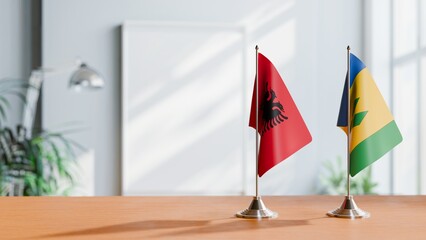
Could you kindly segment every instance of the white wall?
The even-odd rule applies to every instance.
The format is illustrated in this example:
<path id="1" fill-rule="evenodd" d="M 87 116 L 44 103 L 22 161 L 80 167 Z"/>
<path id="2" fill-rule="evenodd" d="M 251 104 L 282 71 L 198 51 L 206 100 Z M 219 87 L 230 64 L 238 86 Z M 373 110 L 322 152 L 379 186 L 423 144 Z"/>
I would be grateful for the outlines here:
<path id="1" fill-rule="evenodd" d="M 94 186 L 96 195 L 115 195 L 120 193 L 120 83 L 121 79 L 120 58 L 120 25 L 126 20 L 208 22 L 238 24 L 247 27 L 250 47 L 248 59 L 254 59 L 254 45 L 259 44 L 263 53 L 271 59 L 281 73 L 313 136 L 313 142 L 291 158 L 273 169 L 261 179 L 261 194 L 313 194 L 316 187 L 322 160 L 333 159 L 338 155 L 345 156 L 345 136 L 335 127 L 346 68 L 346 47 L 349 43 L 353 50 L 362 57 L 362 1 L 338 0 L 262 1 L 258 0 L 242 1 L 181 1 L 163 0 L 159 1 L 115 0 L 72 0 L 66 1 L 44 0 L 43 5 L 43 62 L 45 66 L 57 66 L 69 63 L 78 55 L 100 71 L 106 79 L 106 88 L 99 92 L 76 94 L 67 90 L 67 78 L 65 74 L 49 81 L 45 81 L 43 89 L 43 125 L 49 128 L 71 121 L 78 120 L 91 128 L 86 131 L 75 134 L 74 138 L 89 149 L 89 158 L 94 157 Z M 252 60 L 249 64 L 248 81 L 252 81 L 254 71 Z M 254 186 L 249 185 L 248 190 L 251 195 Z M 254 156 L 251 151 L 248 156 Z"/>
<path id="2" fill-rule="evenodd" d="M 30 0 L 1 0 L 0 3 L 0 79 L 6 78 L 21 79 L 28 79 L 31 69 L 31 43 Z M 7 125 L 12 126 L 20 122 L 22 111 L 22 103 L 15 98 L 11 98 L 12 103 L 8 118 Z"/>
<path id="3" fill-rule="evenodd" d="M 426 26 L 420 16 L 425 16 L 426 8 L 417 8 L 416 2 L 426 7 L 425 1 L 393 1 L 381 0 L 366 2 L 366 20 L 368 24 L 365 32 L 366 42 L 367 63 L 383 96 L 391 110 L 403 137 L 403 142 L 393 149 L 392 154 L 386 154 L 383 159 L 373 165 L 374 180 L 379 183 L 378 192 L 382 194 L 402 194 L 409 195 L 426 193 L 425 183 L 426 175 L 426 166 L 423 162 L 426 146 L 424 140 L 426 135 L 423 120 L 426 113 L 424 106 L 424 91 L 426 86 L 424 82 L 425 78 L 423 74 L 426 70 L 426 65 L 421 66 L 422 56 L 425 60 L 424 45 L 420 44 L 425 40 L 420 27 Z"/>

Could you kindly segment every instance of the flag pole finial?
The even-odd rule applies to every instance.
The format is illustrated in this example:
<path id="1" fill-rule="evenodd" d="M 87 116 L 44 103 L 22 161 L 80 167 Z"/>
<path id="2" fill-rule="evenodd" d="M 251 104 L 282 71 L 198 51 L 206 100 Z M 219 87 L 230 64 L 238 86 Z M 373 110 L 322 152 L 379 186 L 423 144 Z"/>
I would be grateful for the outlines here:
<path id="1" fill-rule="evenodd" d="M 349 51 L 351 50 L 351 49 L 349 45 L 347 47 L 348 52 Z"/>

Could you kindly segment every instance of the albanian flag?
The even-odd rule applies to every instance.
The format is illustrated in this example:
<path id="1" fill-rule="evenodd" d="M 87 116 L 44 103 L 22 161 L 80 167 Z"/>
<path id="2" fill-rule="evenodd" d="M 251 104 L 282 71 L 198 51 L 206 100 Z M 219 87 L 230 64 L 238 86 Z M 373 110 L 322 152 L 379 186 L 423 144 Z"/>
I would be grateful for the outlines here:
<path id="1" fill-rule="evenodd" d="M 272 63 L 266 57 L 259 53 L 258 56 L 258 79 L 259 83 L 258 90 L 259 100 L 258 104 L 259 108 L 258 115 L 258 132 L 261 136 L 259 153 L 258 174 L 261 176 L 273 167 L 312 141 L 312 137 L 290 94 L 278 72 Z M 252 101 L 249 125 L 256 129 L 256 81 L 255 83 Z"/>

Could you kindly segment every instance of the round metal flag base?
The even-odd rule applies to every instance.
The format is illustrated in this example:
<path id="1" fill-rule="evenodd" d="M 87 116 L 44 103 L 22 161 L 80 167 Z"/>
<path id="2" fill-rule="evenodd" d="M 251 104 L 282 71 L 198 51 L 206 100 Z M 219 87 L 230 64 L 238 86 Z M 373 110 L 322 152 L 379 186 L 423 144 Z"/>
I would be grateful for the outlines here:
<path id="1" fill-rule="evenodd" d="M 354 219 L 357 218 L 366 218 L 370 217 L 370 214 L 357 207 L 352 195 L 348 196 L 345 196 L 345 198 L 341 206 L 341 207 L 338 208 L 334 210 L 327 213 L 327 215 L 331 217 L 348 218 Z"/>
<path id="2" fill-rule="evenodd" d="M 236 216 L 242 218 L 253 218 L 257 219 L 268 218 L 275 218 L 279 215 L 277 213 L 272 211 L 267 208 L 266 207 L 260 197 L 254 197 L 249 207 L 246 209 L 237 213 Z"/>

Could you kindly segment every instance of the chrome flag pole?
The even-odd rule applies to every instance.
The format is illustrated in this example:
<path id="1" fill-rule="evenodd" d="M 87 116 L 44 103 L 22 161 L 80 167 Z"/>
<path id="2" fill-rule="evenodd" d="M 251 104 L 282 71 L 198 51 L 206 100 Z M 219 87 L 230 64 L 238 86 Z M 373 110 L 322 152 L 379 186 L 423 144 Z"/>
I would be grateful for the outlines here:
<path id="1" fill-rule="evenodd" d="M 263 202 L 259 194 L 258 187 L 259 176 L 258 172 L 259 168 L 259 114 L 259 92 L 258 69 L 258 50 L 259 48 L 257 44 L 255 48 L 256 52 L 256 76 L 255 74 L 256 90 L 256 174 L 256 194 L 253 199 L 249 207 L 246 209 L 237 213 L 236 216 L 242 218 L 254 218 L 258 219 L 265 218 L 274 218 L 278 216 L 278 214 L 268 209 Z"/>
<path id="2" fill-rule="evenodd" d="M 351 103 L 351 96 L 350 92 L 351 84 L 350 86 L 351 81 L 350 56 L 350 47 L 348 44 L 347 49 L 347 77 L 346 81 L 347 89 L 346 87 L 347 93 L 347 194 L 343 202 L 340 207 L 334 210 L 327 212 L 327 215 L 331 217 L 350 218 L 352 219 L 357 218 L 367 218 L 371 215 L 369 213 L 362 210 L 357 206 L 354 200 L 352 195 L 350 193 L 350 158 L 352 133 L 351 130 L 351 110 L 352 112 Z"/>

